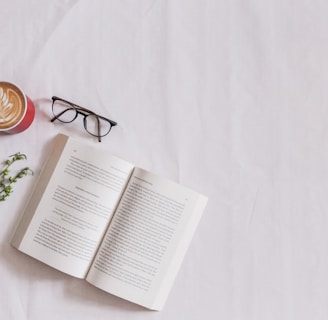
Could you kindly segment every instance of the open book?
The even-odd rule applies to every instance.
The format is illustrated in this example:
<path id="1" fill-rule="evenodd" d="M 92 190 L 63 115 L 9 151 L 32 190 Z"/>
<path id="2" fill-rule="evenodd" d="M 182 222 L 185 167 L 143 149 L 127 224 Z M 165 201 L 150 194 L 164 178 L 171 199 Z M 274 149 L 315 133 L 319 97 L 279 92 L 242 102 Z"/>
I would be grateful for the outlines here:
<path id="1" fill-rule="evenodd" d="M 12 238 L 12 245 L 21 251 L 63 272 L 75 277 L 84 279 L 95 286 L 115 295 L 153 310 L 160 310 L 163 306 L 196 227 L 207 202 L 207 198 L 189 189 L 155 175 L 116 157 L 109 155 L 106 151 L 93 148 L 59 133 L 56 139 L 54 148 L 40 175 L 38 182 Z"/>

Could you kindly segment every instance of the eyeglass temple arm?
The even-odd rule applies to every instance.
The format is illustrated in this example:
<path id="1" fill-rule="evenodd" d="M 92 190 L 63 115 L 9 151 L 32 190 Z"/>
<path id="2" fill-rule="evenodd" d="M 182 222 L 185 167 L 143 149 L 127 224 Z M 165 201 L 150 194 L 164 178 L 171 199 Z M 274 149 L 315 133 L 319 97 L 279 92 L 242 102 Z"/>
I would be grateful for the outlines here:
<path id="1" fill-rule="evenodd" d="M 98 142 L 101 142 L 101 137 L 100 126 L 100 122 L 98 117 L 96 117 L 97 121 L 98 136 Z"/>
<path id="2" fill-rule="evenodd" d="M 67 100 L 60 98 L 56 96 L 53 96 L 52 98 L 53 102 L 57 100 L 64 102 L 72 106 L 72 107 L 86 111 L 92 114 L 96 114 L 94 112 L 86 108 L 80 106 Z"/>

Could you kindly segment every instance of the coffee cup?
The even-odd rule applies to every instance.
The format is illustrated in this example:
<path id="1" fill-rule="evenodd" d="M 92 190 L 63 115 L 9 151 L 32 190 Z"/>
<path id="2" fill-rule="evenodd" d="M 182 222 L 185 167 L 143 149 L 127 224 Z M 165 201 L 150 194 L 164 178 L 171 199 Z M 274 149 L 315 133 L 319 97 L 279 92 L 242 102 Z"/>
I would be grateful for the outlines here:
<path id="1" fill-rule="evenodd" d="M 34 119 L 35 114 L 35 110 L 34 105 L 32 101 L 23 91 L 19 86 L 10 82 L 5 82 L 0 81 L 0 132 L 3 132 L 11 134 L 22 132 L 30 126 Z"/>

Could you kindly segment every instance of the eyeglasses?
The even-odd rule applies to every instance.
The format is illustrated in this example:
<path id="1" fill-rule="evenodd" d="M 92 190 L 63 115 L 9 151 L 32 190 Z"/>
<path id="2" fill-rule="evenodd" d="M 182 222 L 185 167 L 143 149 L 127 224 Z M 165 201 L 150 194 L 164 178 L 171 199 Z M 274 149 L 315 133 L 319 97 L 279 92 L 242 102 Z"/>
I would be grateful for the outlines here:
<path id="1" fill-rule="evenodd" d="M 58 120 L 64 123 L 71 123 L 76 119 L 79 114 L 84 116 L 83 123 L 86 131 L 93 136 L 97 137 L 99 142 L 101 142 L 101 137 L 107 136 L 112 127 L 117 125 L 117 123 L 107 118 L 101 116 L 97 114 L 92 111 L 68 101 L 55 96 L 52 96 L 52 111 L 54 116 L 51 120 L 51 122 Z"/>

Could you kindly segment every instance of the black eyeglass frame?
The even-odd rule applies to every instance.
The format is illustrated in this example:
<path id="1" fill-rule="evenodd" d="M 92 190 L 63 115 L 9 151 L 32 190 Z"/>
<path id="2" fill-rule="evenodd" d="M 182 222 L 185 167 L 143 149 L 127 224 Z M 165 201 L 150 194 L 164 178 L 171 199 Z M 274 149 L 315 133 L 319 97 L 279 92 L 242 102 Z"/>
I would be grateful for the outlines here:
<path id="1" fill-rule="evenodd" d="M 99 142 L 101 142 L 101 137 L 108 135 L 111 130 L 112 127 L 117 125 L 117 122 L 99 115 L 88 109 L 80 106 L 67 100 L 61 98 L 53 95 L 52 100 L 52 110 L 54 117 L 49 121 L 53 122 L 56 120 L 58 120 L 64 123 L 70 123 L 74 121 L 77 117 L 80 114 L 84 116 L 83 121 L 84 127 L 87 132 L 91 135 L 97 137 Z M 94 116 L 97 120 L 97 125 L 98 133 L 97 135 L 87 130 L 87 117 L 90 116 Z M 61 101 L 69 105 L 71 108 L 68 107 L 58 114 L 56 115 L 54 111 L 54 103 L 57 101 Z M 73 109 L 75 111 L 75 115 L 72 120 L 68 121 L 64 121 L 59 117 L 61 116 L 66 112 Z M 110 124 L 109 129 L 105 134 L 101 134 L 100 131 L 100 124 L 99 119 L 105 120 L 106 121 Z"/>

